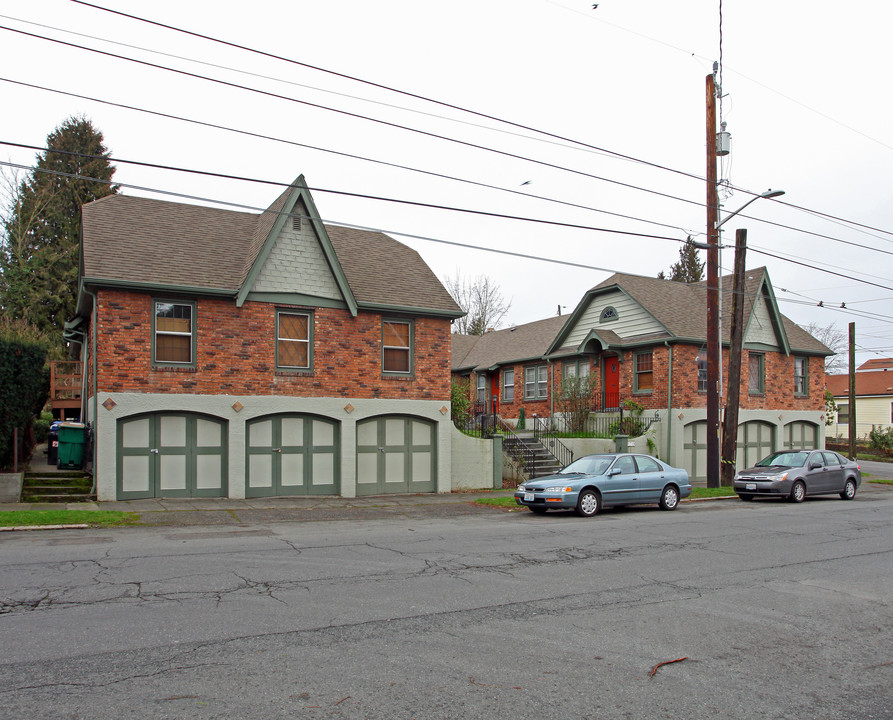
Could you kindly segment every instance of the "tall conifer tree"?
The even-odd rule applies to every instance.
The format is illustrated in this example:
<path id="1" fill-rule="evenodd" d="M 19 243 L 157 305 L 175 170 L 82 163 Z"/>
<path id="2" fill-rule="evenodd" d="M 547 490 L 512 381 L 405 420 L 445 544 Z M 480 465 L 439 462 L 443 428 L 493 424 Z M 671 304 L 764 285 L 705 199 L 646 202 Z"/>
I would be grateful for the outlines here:
<path id="1" fill-rule="evenodd" d="M 111 164 L 102 136 L 85 117 L 70 117 L 47 137 L 47 149 L 38 154 L 35 167 L 21 183 L 14 183 L 10 206 L 4 216 L 2 246 L 0 250 L 0 310 L 7 319 L 23 319 L 48 334 L 61 345 L 64 322 L 74 316 L 77 292 L 81 205 L 117 192 L 118 187 L 110 183 L 115 170 Z"/>

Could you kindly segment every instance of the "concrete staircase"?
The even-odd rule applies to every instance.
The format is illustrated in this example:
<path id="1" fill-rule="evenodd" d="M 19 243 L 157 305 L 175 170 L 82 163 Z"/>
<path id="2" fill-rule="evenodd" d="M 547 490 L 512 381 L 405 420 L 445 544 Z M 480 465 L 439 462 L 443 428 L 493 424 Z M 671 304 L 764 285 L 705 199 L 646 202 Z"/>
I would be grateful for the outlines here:
<path id="1" fill-rule="evenodd" d="M 29 472 L 25 473 L 22 485 L 21 503 L 58 503 L 87 502 L 95 500 L 95 495 L 91 493 L 93 479 L 87 474 L 77 471 L 65 472 L 58 471 L 51 473 Z"/>
<path id="2" fill-rule="evenodd" d="M 555 457 L 547 450 L 545 446 L 531 435 L 518 434 L 515 438 L 506 438 L 503 443 L 503 451 L 515 459 L 520 457 L 524 459 L 525 469 L 528 475 L 528 480 L 552 474 L 561 469 L 561 465 Z"/>

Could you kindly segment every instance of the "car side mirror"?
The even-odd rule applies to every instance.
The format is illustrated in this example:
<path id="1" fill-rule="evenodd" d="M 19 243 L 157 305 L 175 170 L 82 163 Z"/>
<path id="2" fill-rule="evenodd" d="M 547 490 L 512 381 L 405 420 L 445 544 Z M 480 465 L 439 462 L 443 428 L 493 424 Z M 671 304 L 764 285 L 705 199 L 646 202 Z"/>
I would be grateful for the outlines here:
<path id="1" fill-rule="evenodd" d="M 608 472 L 608 476 L 613 476 L 621 474 L 621 470 L 618 468 L 613 468 Z"/>
<path id="2" fill-rule="evenodd" d="M 817 469 L 822 467 L 822 464 L 817 462 L 814 462 L 810 463 L 809 468 L 810 470 Z"/>

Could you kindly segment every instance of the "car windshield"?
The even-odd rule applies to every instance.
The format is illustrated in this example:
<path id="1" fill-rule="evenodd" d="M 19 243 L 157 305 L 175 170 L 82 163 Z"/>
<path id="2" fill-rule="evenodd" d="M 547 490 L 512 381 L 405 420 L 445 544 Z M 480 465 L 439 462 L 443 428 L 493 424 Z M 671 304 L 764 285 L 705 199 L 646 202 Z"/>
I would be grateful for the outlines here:
<path id="1" fill-rule="evenodd" d="M 808 456 L 808 452 L 798 452 L 784 451 L 775 453 L 756 463 L 756 467 L 778 466 L 791 467 L 802 467 L 806 462 Z"/>
<path id="2" fill-rule="evenodd" d="M 599 475 L 604 473 L 610 465 L 613 459 L 611 456 L 595 456 L 593 457 L 583 457 L 573 462 L 560 471 L 560 474 L 582 474 Z"/>

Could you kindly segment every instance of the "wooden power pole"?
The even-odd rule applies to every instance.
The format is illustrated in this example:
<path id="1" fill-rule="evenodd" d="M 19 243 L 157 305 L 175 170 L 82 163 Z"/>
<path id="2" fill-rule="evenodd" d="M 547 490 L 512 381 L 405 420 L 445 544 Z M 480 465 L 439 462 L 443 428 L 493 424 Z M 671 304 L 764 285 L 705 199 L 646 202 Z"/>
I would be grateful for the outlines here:
<path id="1" fill-rule="evenodd" d="M 849 324 L 849 398 L 848 431 L 849 457 L 855 460 L 856 454 L 856 394 L 855 371 L 855 321 Z"/>
<path id="2" fill-rule="evenodd" d="M 740 393 L 740 382 L 742 358 L 745 278 L 746 229 L 737 229 L 734 271 L 731 326 L 730 331 L 729 366 L 727 377 L 726 407 L 723 419 L 721 483 L 725 486 L 732 486 L 734 478 L 737 444 L 737 435 Z"/>
<path id="3" fill-rule="evenodd" d="M 719 382 L 721 363 L 720 314 L 718 250 L 717 146 L 716 129 L 716 90 L 714 74 L 706 76 L 706 93 L 707 111 L 706 115 L 707 181 L 707 387 L 707 468 L 707 487 L 720 488 L 719 393 Z"/>

